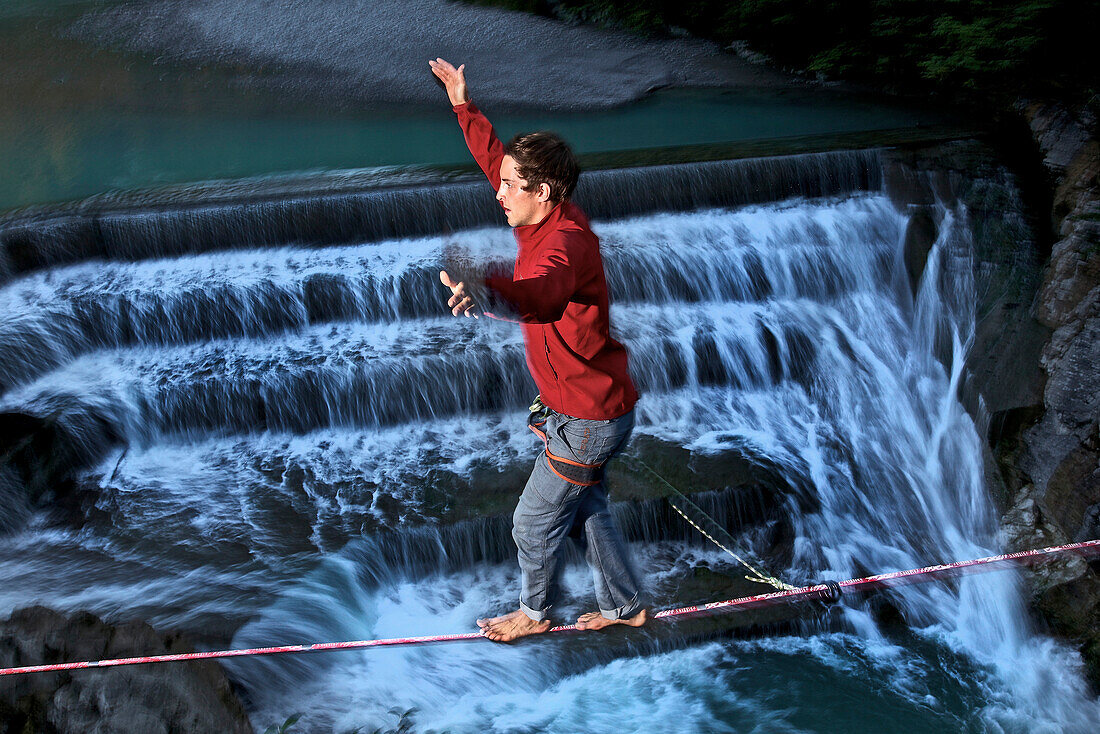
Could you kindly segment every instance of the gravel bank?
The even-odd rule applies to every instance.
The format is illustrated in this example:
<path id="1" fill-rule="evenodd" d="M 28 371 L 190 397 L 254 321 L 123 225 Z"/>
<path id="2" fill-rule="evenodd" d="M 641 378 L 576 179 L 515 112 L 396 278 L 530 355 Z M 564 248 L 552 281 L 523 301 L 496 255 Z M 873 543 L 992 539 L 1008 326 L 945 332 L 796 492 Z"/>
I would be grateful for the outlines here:
<path id="1" fill-rule="evenodd" d="M 120 47 L 191 65 L 219 63 L 241 68 L 241 84 L 274 87 L 278 92 L 340 108 L 376 103 L 437 103 L 442 92 L 432 84 L 426 60 L 439 56 L 467 65 L 467 75 L 476 98 L 486 106 L 568 110 L 608 108 L 633 100 L 658 87 L 778 87 L 792 84 L 789 78 L 724 52 L 714 43 L 692 39 L 645 40 L 625 33 L 580 26 L 509 11 L 440 0 L 143 0 L 92 11 L 80 19 L 72 31 L 79 37 L 107 46 Z"/>

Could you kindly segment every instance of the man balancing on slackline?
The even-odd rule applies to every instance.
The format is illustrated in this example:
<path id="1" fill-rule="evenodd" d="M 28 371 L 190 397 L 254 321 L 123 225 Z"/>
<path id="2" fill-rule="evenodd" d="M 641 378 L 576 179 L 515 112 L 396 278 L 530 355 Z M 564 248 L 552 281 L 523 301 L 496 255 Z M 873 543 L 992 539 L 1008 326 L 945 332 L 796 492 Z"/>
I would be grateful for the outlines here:
<path id="1" fill-rule="evenodd" d="M 489 122 L 469 99 L 463 70 L 440 58 L 429 62 L 432 72 L 444 85 L 470 151 L 495 189 L 519 248 L 513 273 L 486 277 L 481 283 L 460 282 L 444 270 L 439 278 L 452 292 L 448 305 L 456 317 L 507 308 L 522 325 L 528 367 L 540 392 L 528 423 L 545 442 L 513 515 L 513 532 L 523 579 L 518 610 L 505 615 L 476 621 L 486 637 L 501 642 L 547 631 L 552 626 L 549 617 L 558 593 L 558 565 L 563 544 L 569 536 L 583 548 L 594 577 L 599 613 L 586 613 L 577 620 L 578 629 L 598 629 L 615 624 L 641 626 L 647 619 L 639 600 L 639 584 L 611 514 L 602 467 L 625 446 L 633 427 L 637 394 L 628 372 L 626 348 L 610 337 L 608 291 L 598 242 L 583 211 L 569 200 L 580 171 L 569 145 L 552 133 L 538 132 L 516 137 L 504 147 Z"/>

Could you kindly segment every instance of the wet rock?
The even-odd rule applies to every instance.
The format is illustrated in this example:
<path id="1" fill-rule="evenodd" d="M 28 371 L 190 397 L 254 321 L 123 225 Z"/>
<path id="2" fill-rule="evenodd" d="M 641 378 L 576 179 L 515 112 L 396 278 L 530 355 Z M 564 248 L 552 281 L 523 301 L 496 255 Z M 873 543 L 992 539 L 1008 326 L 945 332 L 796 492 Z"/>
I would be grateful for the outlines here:
<path id="1" fill-rule="evenodd" d="M 896 149 L 887 153 L 883 162 L 883 186 L 887 195 L 898 209 L 905 210 L 909 208 L 930 206 L 940 203 L 950 204 L 960 196 L 959 185 L 968 179 L 970 173 L 989 168 L 992 161 L 989 151 L 972 141 L 958 141 L 934 146 Z"/>
<path id="2" fill-rule="evenodd" d="M 886 193 L 896 207 L 903 210 L 911 206 L 927 206 L 935 203 L 934 195 L 928 179 L 924 172 L 912 165 L 912 161 L 895 157 L 890 157 L 885 161 L 883 166 L 884 186 Z"/>
<path id="3" fill-rule="evenodd" d="M 1100 189 L 1098 183 L 1100 164 L 1097 141 L 1087 136 L 1096 122 L 1087 112 L 1075 117 L 1059 105 L 1029 104 L 1023 108 L 1043 152 L 1045 163 L 1056 182 L 1055 215 L 1065 210 L 1057 228 L 1063 236 L 1054 246 L 1039 296 L 1038 317 L 1055 332 L 1042 352 L 1042 365 L 1048 377 L 1043 394 L 1044 415 L 1025 435 L 1026 448 L 1020 463 L 1034 483 L 1037 500 L 1050 503 L 1047 510 L 1065 525 L 1067 535 L 1076 535 L 1084 520 L 1084 508 L 1100 501 L 1100 487 L 1093 476 L 1100 465 L 1100 450 L 1096 438 L 1100 399 L 1096 386 L 1100 380 L 1100 216 Z"/>
<path id="4" fill-rule="evenodd" d="M 1095 120 L 1084 110 L 1084 116 L 1074 113 L 1061 103 L 1051 103 L 1035 100 L 1020 100 L 1017 105 L 1017 110 L 1021 112 L 1030 125 L 1033 137 L 1039 145 L 1044 157 L 1043 162 L 1045 166 L 1057 175 L 1064 173 L 1067 168 L 1071 166 L 1083 148 L 1091 142 L 1090 125 L 1095 125 Z"/>
<path id="5" fill-rule="evenodd" d="M 40 397 L 37 402 L 29 401 L 24 410 L 0 412 L 0 445 L 6 447 L 3 464 L 24 487 L 26 497 L 32 503 L 39 503 L 49 499 L 62 499 L 69 495 L 72 489 L 70 480 L 74 473 L 90 466 L 104 457 L 108 451 L 122 440 L 122 409 L 94 399 L 84 400 L 74 395 L 51 393 Z"/>
<path id="6" fill-rule="evenodd" d="M 1052 220 L 1058 237 L 1042 276 L 1034 307 L 1039 322 L 1052 333 L 1043 346 L 1040 362 L 1045 378 L 1040 397 L 1028 420 L 1001 434 L 995 449 L 1010 502 L 1003 526 L 1017 548 L 1095 539 L 1100 529 L 1100 430 L 1096 421 L 1100 414 L 1100 253 L 1100 147 L 1096 139 L 1096 118 L 1087 110 L 1072 111 L 1059 104 L 1024 102 L 1017 106 L 1029 124 L 1054 187 Z M 1088 565 L 1077 559 L 1059 567 L 1043 566 L 1033 573 L 1034 604 L 1052 630 L 1078 642 L 1094 681 L 1100 681 L 1100 578 Z"/>
<path id="7" fill-rule="evenodd" d="M 105 734 L 109 732 L 244 733 L 253 731 L 241 704 L 220 667 L 214 661 L 197 661 L 5 677 L 0 685 L 0 732 L 56 732 L 60 734 Z M 78 612 L 68 616 L 42 606 L 19 610 L 0 625 L 0 667 L 187 652 L 193 649 L 180 636 L 160 634 L 141 621 L 110 625 L 91 614 Z"/>
<path id="8" fill-rule="evenodd" d="M 1073 538 L 1074 542 L 1083 542 L 1091 539 L 1100 538 L 1100 502 L 1087 507 L 1082 515 L 1083 521 L 1080 529 L 1077 535 Z"/>
<path id="9" fill-rule="evenodd" d="M 911 207 L 910 219 L 905 232 L 904 249 L 904 260 L 911 291 L 915 296 L 930 252 L 936 240 L 938 233 L 938 226 L 932 211 L 929 207 Z"/>
<path id="10" fill-rule="evenodd" d="M 675 496 L 669 485 L 690 496 L 744 489 L 746 496 L 760 497 L 747 502 L 740 522 L 757 522 L 792 493 L 800 500 L 808 499 L 811 493 L 802 488 L 791 486 L 781 470 L 735 444 L 713 453 L 695 453 L 676 444 L 645 435 L 635 435 L 626 452 L 608 464 L 607 485 L 613 501 L 624 506 Z M 479 518 L 496 517 L 509 520 L 531 471 L 531 463 L 524 461 L 503 465 L 474 463 L 467 477 L 434 467 L 419 479 L 425 491 L 426 511 L 432 522 L 451 524 Z"/>
<path id="11" fill-rule="evenodd" d="M 6 465 L 0 464 L 0 534 L 11 532 L 23 526 L 30 515 L 31 507 L 24 484 L 16 472 Z"/>
<path id="12" fill-rule="evenodd" d="M 964 403 L 979 423 L 988 421 L 989 453 L 985 458 L 989 488 L 1003 510 L 1002 533 L 1007 549 L 1020 550 L 1095 538 L 1100 525 L 1100 439 L 1096 425 L 1100 410 L 1100 227 L 1100 198 L 1096 194 L 1100 157 L 1094 133 L 1096 122 L 1087 112 L 1075 114 L 1061 106 L 1026 103 L 1020 106 L 1042 151 L 1054 191 L 1052 212 L 1059 238 L 1047 263 L 1043 264 L 1034 227 L 1014 179 L 981 144 L 969 143 L 890 152 L 883 172 L 887 190 L 898 208 L 912 213 L 933 202 L 963 202 L 972 234 L 978 323 L 968 361 Z M 1100 679 L 1100 580 L 1085 561 L 1074 558 L 1043 564 L 1030 571 L 1033 606 L 1053 631 L 1078 643 L 1095 681 Z M 928 238 L 928 223 L 914 216 L 905 256 L 912 278 L 923 264 L 918 245 Z"/>
<path id="13" fill-rule="evenodd" d="M 950 208 L 962 203 L 972 236 L 978 321 L 973 346 L 967 359 L 968 383 L 967 405 L 976 418 L 1039 404 L 1045 377 L 1039 359 L 1052 331 L 1037 320 L 1033 307 L 1042 279 L 1036 243 L 1014 177 L 999 163 L 995 152 L 974 140 L 940 145 L 889 151 L 884 162 L 884 184 L 895 206 L 909 214 L 904 254 L 911 289 L 915 292 L 940 226 L 934 205 L 938 202 Z"/>
<path id="14" fill-rule="evenodd" d="M 1094 683 L 1100 682 L 1100 637 L 1095 632 L 1100 629 L 1100 580 L 1085 560 L 1076 556 L 1062 556 L 1031 566 L 1023 572 L 1029 583 L 1033 605 L 1051 631 L 1077 643 L 1089 669 L 1090 676 Z M 1056 521 L 1049 517 L 1033 496 L 1035 488 L 1025 484 L 1009 502 L 1010 508 L 1002 518 L 1001 535 L 1007 553 L 1067 543 L 1072 539 L 1066 537 Z"/>
<path id="15" fill-rule="evenodd" d="M 1095 428 L 1087 438 L 1075 446 L 1059 461 L 1045 481 L 1045 491 L 1039 496 L 1047 512 L 1068 537 L 1078 538 L 1084 535 L 1084 529 L 1089 520 L 1089 508 L 1100 504 L 1100 461 L 1096 460 L 1100 452 L 1100 438 Z M 1091 540 L 1097 536 L 1088 536 L 1080 539 Z M 1041 423 L 1036 427 L 1041 430 L 1045 424 Z"/>

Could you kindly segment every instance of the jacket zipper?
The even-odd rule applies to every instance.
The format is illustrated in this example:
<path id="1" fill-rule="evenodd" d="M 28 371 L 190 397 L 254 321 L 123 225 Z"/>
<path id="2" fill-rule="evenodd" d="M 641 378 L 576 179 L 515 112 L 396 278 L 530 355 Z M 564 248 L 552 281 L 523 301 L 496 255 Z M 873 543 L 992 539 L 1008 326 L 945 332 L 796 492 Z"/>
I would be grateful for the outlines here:
<path id="1" fill-rule="evenodd" d="M 550 369 L 554 376 L 555 381 L 559 380 L 556 370 L 553 366 L 551 359 L 551 353 L 549 347 L 548 341 L 544 334 L 544 346 L 548 365 Z"/>

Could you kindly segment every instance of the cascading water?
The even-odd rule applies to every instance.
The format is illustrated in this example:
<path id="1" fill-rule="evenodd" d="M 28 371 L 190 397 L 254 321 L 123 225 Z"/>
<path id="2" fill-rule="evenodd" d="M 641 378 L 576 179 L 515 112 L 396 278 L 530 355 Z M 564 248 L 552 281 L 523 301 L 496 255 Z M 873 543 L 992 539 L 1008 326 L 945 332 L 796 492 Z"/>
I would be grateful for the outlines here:
<path id="1" fill-rule="evenodd" d="M 523 408 L 532 392 L 517 328 L 502 322 L 446 318 L 435 276 L 444 250 L 507 263 L 515 246 L 508 231 L 496 228 L 367 244 L 228 251 L 160 260 L 79 264 L 21 275 L 0 290 L 6 321 L 0 329 L 1 413 L 60 418 L 74 434 L 108 427 L 117 440 L 78 479 L 89 509 L 78 525 L 38 513 L 24 529 L 0 538 L 0 610 L 36 603 L 151 621 L 240 646 L 469 630 L 473 618 L 513 603 L 518 581 L 504 521 L 475 519 L 498 483 L 515 490 L 538 447 L 522 428 Z M 963 209 L 940 206 L 941 228 L 914 298 L 900 252 L 907 219 L 880 193 L 851 193 L 879 177 L 872 169 L 840 191 L 810 183 L 806 192 L 834 197 L 597 221 L 614 302 L 612 317 L 642 392 L 636 442 L 648 434 L 705 456 L 737 451 L 775 468 L 789 488 L 794 537 L 789 580 L 839 578 L 988 554 L 996 549 L 995 520 L 983 490 L 978 432 L 956 397 L 975 323 L 968 223 Z M 645 645 L 653 630 L 496 646 L 484 643 L 231 662 L 259 728 L 303 710 L 302 730 L 338 731 L 395 724 L 389 709 L 415 709 L 416 726 L 445 731 L 528 730 L 822 731 L 879 730 L 1087 731 L 1098 718 L 1072 654 L 1029 631 L 1014 574 L 1003 573 L 890 593 L 911 629 L 881 629 L 862 605 L 845 609 L 843 630 L 745 641 Z M 704 569 L 729 570 L 721 553 L 656 531 L 632 546 L 650 587 L 658 590 Z M 566 616 L 582 609 L 590 595 L 583 566 L 566 572 Z M 807 181 L 823 178 L 820 160 L 803 166 Z M 768 557 L 760 534 L 744 540 Z"/>

